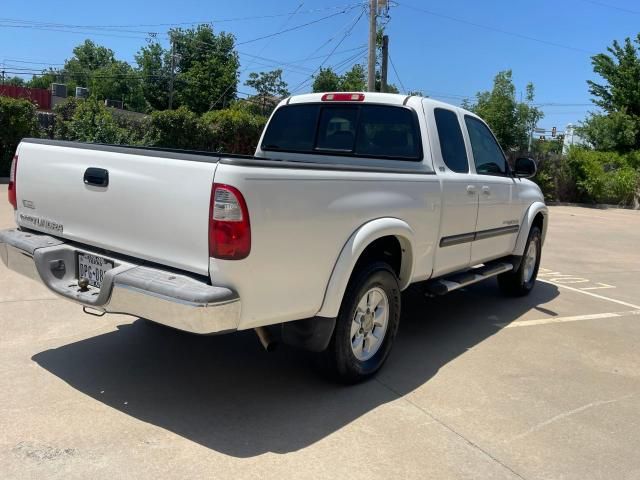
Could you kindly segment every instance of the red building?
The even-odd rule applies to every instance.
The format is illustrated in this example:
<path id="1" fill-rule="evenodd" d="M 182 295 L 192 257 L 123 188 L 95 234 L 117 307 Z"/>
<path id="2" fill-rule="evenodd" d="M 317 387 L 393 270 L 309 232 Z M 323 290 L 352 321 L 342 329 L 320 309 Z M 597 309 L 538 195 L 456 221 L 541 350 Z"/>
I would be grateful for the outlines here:
<path id="1" fill-rule="evenodd" d="M 36 105 L 38 110 L 45 111 L 51 111 L 51 92 L 46 89 L 29 88 L 9 85 L 0 85 L 0 96 L 5 96 L 13 98 L 24 98 L 30 100 Z"/>

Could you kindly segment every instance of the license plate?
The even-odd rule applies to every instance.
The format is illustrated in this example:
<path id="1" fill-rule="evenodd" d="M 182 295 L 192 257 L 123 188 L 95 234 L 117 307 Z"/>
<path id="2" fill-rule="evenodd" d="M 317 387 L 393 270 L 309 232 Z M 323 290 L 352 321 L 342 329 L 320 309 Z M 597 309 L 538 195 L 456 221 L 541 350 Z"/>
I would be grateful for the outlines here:
<path id="1" fill-rule="evenodd" d="M 113 262 L 102 257 L 83 253 L 78 253 L 78 279 L 86 278 L 91 286 L 101 288 L 106 272 L 115 267 Z"/>

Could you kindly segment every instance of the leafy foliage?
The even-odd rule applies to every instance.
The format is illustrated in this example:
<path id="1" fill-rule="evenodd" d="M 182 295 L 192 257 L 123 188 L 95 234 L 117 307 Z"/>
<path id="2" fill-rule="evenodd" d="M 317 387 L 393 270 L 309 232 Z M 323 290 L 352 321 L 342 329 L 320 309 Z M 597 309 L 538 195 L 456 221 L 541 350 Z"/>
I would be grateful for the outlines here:
<path id="1" fill-rule="evenodd" d="M 599 83 L 589 80 L 588 84 L 590 93 L 594 96 L 594 103 L 604 110 L 604 114 L 594 113 L 589 116 L 578 131 L 596 150 L 611 150 L 619 152 L 627 152 L 640 149 L 640 52 L 640 34 L 633 40 L 627 37 L 622 45 L 617 41 L 607 48 L 609 54 L 603 53 L 592 56 L 592 63 L 594 72 L 600 75 L 605 82 Z"/>
<path id="2" fill-rule="evenodd" d="M 212 109 L 219 109 L 229 104 L 236 97 L 239 57 L 235 49 L 235 40 L 233 35 L 222 32 L 216 35 L 210 25 L 200 25 L 194 29 L 174 29 L 170 33 L 176 45 L 176 78 L 175 82 L 176 100 L 176 105 L 182 105 L 194 112 L 201 114 Z"/>
<path id="3" fill-rule="evenodd" d="M 38 136 L 38 127 L 36 117 L 36 109 L 34 105 L 27 100 L 21 99 L 16 99 L 0 96 L 0 176 L 4 176 L 8 175 L 9 170 L 12 158 L 21 139 L 25 137 Z"/>
<path id="4" fill-rule="evenodd" d="M 350 70 L 341 75 L 336 74 L 331 67 L 321 68 L 315 77 L 312 87 L 313 92 L 324 92 L 331 91 L 335 92 L 346 91 L 356 92 L 361 91 L 366 91 L 367 85 L 366 70 L 361 64 L 355 64 Z"/>
<path id="5" fill-rule="evenodd" d="M 640 175 L 633 165 L 637 160 L 637 155 L 633 154 L 631 158 L 612 152 L 600 152 L 577 148 L 571 148 L 568 157 L 568 164 L 575 179 L 580 201 L 603 203 L 611 203 L 628 205 L 633 203 L 640 181 Z"/>
<path id="6" fill-rule="evenodd" d="M 526 150 L 528 143 L 529 135 L 531 131 L 543 116 L 543 112 L 530 104 L 534 99 L 534 86 L 530 82 L 526 88 L 526 102 L 517 102 L 516 97 L 516 92 L 511 70 L 507 70 L 497 73 L 492 90 L 477 93 L 475 103 L 464 102 L 463 107 L 474 112 L 487 122 L 505 151 L 514 150 Z"/>
<path id="7" fill-rule="evenodd" d="M 151 115 L 147 133 L 144 139 L 144 144 L 152 146 L 182 149 L 205 150 L 211 150 L 211 141 L 209 132 L 199 116 L 183 106 L 175 110 L 155 111 Z"/>
<path id="8" fill-rule="evenodd" d="M 209 112 L 204 115 L 202 119 L 204 123 L 210 130 L 212 137 L 215 151 L 220 151 L 241 154 L 253 154 L 255 150 L 262 132 L 267 120 L 266 117 L 253 114 L 239 102 L 230 108 L 222 110 Z"/>
<path id="9" fill-rule="evenodd" d="M 280 99 L 289 95 L 288 86 L 286 82 L 282 79 L 282 69 L 278 69 L 273 71 L 257 73 L 253 72 L 249 74 L 249 78 L 245 82 L 246 85 L 255 89 L 257 93 L 255 100 L 262 105 L 261 114 L 265 115 L 274 109 Z"/>
<path id="10" fill-rule="evenodd" d="M 163 110 L 168 108 L 168 103 L 170 76 L 170 63 L 168 63 L 170 53 L 166 52 L 159 43 L 155 42 L 140 49 L 135 58 L 140 73 L 142 92 L 147 104 L 154 110 Z"/>
<path id="11" fill-rule="evenodd" d="M 65 105 L 67 110 L 65 113 L 68 117 L 71 112 L 70 118 L 66 121 L 59 117 L 56 127 L 56 131 L 63 139 L 77 141 L 98 143 L 121 144 L 128 143 L 129 137 L 127 130 L 119 126 L 110 111 L 100 102 L 94 99 L 88 99 L 86 100 L 73 100 Z"/>
<path id="12" fill-rule="evenodd" d="M 3 82 L 7 85 L 14 86 L 22 87 L 20 86 L 25 86 L 25 81 L 21 78 L 17 76 L 12 77 L 8 78 Z"/>

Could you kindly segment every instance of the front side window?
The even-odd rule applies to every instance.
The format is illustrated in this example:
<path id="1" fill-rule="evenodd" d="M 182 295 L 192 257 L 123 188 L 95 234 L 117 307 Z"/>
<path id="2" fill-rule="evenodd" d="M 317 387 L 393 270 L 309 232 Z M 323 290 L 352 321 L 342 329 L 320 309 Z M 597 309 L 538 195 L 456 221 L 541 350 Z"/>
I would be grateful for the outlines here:
<path id="1" fill-rule="evenodd" d="M 275 112 L 267 128 L 262 144 L 262 150 L 286 151 L 305 153 L 327 154 L 407 160 L 421 160 L 421 146 L 416 116 L 408 108 L 380 105 L 365 105 L 343 104 L 326 105 L 320 104 L 283 106 Z"/>
<path id="2" fill-rule="evenodd" d="M 461 127 L 456 113 L 450 110 L 439 108 L 434 109 L 435 119 L 442 156 L 443 160 L 449 169 L 458 173 L 468 173 L 469 169 L 469 165 Z"/>
<path id="3" fill-rule="evenodd" d="M 478 174 L 501 175 L 506 175 L 508 172 L 507 162 L 501 149 L 488 127 L 482 122 L 476 118 L 469 116 L 465 116 L 465 123 L 467 127 L 475 163 L 476 171 Z"/>

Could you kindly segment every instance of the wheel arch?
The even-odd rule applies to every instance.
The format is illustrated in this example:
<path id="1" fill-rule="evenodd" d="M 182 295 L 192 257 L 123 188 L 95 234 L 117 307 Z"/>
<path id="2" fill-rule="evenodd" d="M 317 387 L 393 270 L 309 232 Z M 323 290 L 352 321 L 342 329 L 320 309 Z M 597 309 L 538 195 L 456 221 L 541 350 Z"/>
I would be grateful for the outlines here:
<path id="1" fill-rule="evenodd" d="M 338 312 L 349 281 L 359 261 L 366 257 L 367 253 L 379 248 L 384 242 L 388 242 L 389 247 L 395 240 L 399 248 L 400 260 L 398 265 L 392 265 L 398 276 L 401 291 L 410 285 L 414 266 L 414 231 L 405 221 L 395 218 L 379 218 L 368 222 L 357 229 L 350 237 L 343 247 L 334 266 L 333 270 L 326 288 L 322 305 L 317 315 L 323 317 L 336 317 Z"/>
<path id="2" fill-rule="evenodd" d="M 541 225 L 542 240 L 543 245 L 545 240 L 548 224 L 548 208 L 543 202 L 535 202 L 529 206 L 529 207 L 525 213 L 521 224 L 514 251 L 514 255 L 519 256 L 523 256 L 529 233 L 533 225 Z"/>

